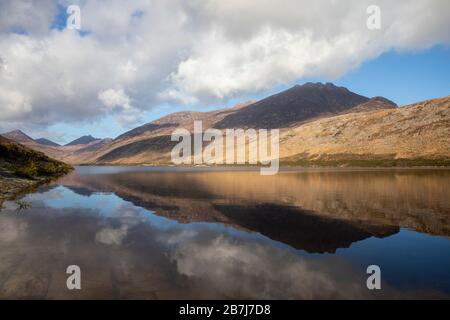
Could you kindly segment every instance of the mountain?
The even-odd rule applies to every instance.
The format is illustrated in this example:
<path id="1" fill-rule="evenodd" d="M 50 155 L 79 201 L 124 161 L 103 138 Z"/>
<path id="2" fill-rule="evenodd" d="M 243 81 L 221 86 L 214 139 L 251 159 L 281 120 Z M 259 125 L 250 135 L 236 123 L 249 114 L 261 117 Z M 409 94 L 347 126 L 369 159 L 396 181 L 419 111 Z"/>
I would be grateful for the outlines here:
<path id="1" fill-rule="evenodd" d="M 48 139 L 44 138 L 38 138 L 40 139 L 36 139 L 35 141 L 40 144 L 43 145 L 57 147 L 61 146 L 60 145 Z"/>
<path id="2" fill-rule="evenodd" d="M 14 130 L 0 135 L 8 139 L 25 145 L 31 143 L 35 143 L 35 141 L 29 136 L 22 131 L 20 130 Z"/>
<path id="3" fill-rule="evenodd" d="M 74 140 L 71 142 L 65 145 L 66 146 L 84 145 L 90 144 L 91 143 L 95 141 L 102 140 L 97 138 L 92 137 L 92 135 L 86 135 Z"/>
<path id="4" fill-rule="evenodd" d="M 15 130 L 1 135 L 11 140 L 38 152 L 41 152 L 52 158 L 69 163 L 77 163 L 87 155 L 92 155 L 99 149 L 113 140 L 111 139 L 98 139 L 91 136 L 85 136 L 73 141 L 67 145 L 62 146 L 44 138 L 34 140 L 34 139 L 19 130 Z"/>
<path id="5" fill-rule="evenodd" d="M 60 145 L 48 139 L 44 138 L 34 139 L 29 136 L 22 131 L 20 130 L 15 130 L 2 134 L 0 134 L 4 137 L 11 140 L 24 145 L 33 145 L 37 143 L 38 144 L 45 146 L 51 146 L 56 147 L 60 146 Z"/>
<path id="6" fill-rule="evenodd" d="M 328 165 L 332 166 L 351 165 L 355 166 L 438 165 L 450 165 L 450 97 L 425 101 L 398 108 L 393 102 L 381 97 L 366 99 L 348 95 L 365 101 L 355 107 L 352 102 L 343 106 L 337 103 L 331 108 L 325 109 L 318 113 L 308 111 L 310 118 L 303 116 L 295 122 L 289 116 L 281 123 L 283 117 L 273 118 L 275 123 L 280 125 L 280 157 L 282 163 L 300 165 Z M 109 164 L 170 164 L 170 153 L 175 143 L 170 140 L 170 134 L 177 126 L 192 130 L 192 120 L 204 120 L 204 129 L 211 127 L 220 128 L 222 123 L 229 123 L 230 128 L 254 122 L 254 118 L 248 117 L 249 110 L 254 110 L 255 103 L 242 107 L 204 113 L 184 112 L 170 115 L 125 134 L 84 159 L 86 163 Z M 269 127 L 274 126 L 265 116 L 262 123 Z M 231 123 L 230 117 L 234 119 L 238 125 Z M 262 127 L 261 124 L 254 123 L 256 127 Z M 335 92 L 343 89 L 331 89 Z M 325 115 L 324 110 L 329 110 Z"/>
<path id="7" fill-rule="evenodd" d="M 369 98 L 354 93 L 343 87 L 338 87 L 330 83 L 325 84 L 317 83 L 307 83 L 303 85 L 297 85 L 287 90 L 264 99 L 234 113 L 227 116 L 216 124 L 215 127 L 220 129 L 229 128 L 283 128 L 292 124 L 308 120 L 316 117 L 336 114 L 350 109 L 358 105 L 368 102 Z"/>
<path id="8" fill-rule="evenodd" d="M 157 120 L 134 129 L 119 136 L 111 143 L 106 145 L 97 152 L 82 159 L 82 163 L 115 164 L 165 164 L 170 163 L 170 152 L 176 143 L 171 141 L 171 133 L 177 128 L 183 128 L 192 131 L 193 122 L 202 119 L 204 130 L 211 127 L 220 129 L 231 128 L 282 128 L 282 131 L 318 119 L 346 113 L 363 112 L 374 110 L 398 108 L 396 104 L 382 97 L 370 98 L 356 94 L 343 87 L 338 87 L 332 84 L 307 83 L 303 85 L 298 85 L 280 93 L 259 101 L 241 104 L 234 107 L 208 112 L 181 112 L 170 114 Z"/>
<path id="9" fill-rule="evenodd" d="M 170 153 L 177 142 L 170 141 L 173 131 L 180 127 L 192 132 L 194 121 L 202 121 L 203 129 L 216 128 L 223 131 L 227 128 L 280 128 L 280 158 L 283 164 L 340 166 L 345 165 L 450 165 L 449 133 L 450 109 L 450 97 L 425 101 L 406 106 L 399 107 L 393 102 L 383 97 L 365 97 L 329 83 L 305 83 L 258 101 L 240 104 L 233 107 L 207 112 L 188 111 L 173 113 L 124 133 L 113 140 L 109 139 L 97 139 L 87 135 L 61 147 L 45 146 L 28 141 L 26 145 L 57 159 L 73 164 L 94 164 L 131 165 L 135 164 L 162 165 L 171 164 Z"/>

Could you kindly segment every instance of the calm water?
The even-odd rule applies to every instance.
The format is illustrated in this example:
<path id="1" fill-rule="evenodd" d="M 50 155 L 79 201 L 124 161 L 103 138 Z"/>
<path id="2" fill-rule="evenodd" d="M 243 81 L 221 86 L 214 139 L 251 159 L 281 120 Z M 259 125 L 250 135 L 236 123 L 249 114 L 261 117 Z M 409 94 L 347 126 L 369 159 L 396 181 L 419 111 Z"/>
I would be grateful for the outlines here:
<path id="1" fill-rule="evenodd" d="M 167 299 L 246 298 L 305 299 L 328 298 L 450 298 L 450 171 L 439 170 L 329 171 L 283 172 L 274 177 L 261 176 L 256 172 L 238 170 L 230 172 L 200 170 L 144 168 L 81 167 L 71 174 L 22 198 L 30 207 L 19 211 L 17 202 L 6 202 L 0 214 L 0 298 L 72 298 Z M 381 266 L 382 290 L 370 292 L 366 286 L 366 268 L 373 264 Z M 82 291 L 69 291 L 66 287 L 67 265 L 79 265 L 82 273 Z"/>

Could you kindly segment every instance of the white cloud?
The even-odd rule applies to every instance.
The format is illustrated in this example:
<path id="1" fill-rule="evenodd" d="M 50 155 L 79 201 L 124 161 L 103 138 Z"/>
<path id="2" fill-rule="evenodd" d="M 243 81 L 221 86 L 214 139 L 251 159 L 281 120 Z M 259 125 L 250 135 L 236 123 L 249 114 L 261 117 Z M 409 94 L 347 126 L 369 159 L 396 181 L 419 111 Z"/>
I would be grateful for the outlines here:
<path id="1" fill-rule="evenodd" d="M 29 97 L 25 96 L 20 92 L 12 90 L 5 90 L 0 87 L 0 103 L 2 114 L 2 119 L 8 120 L 20 117 L 23 113 L 30 112 L 32 108 L 31 102 Z"/>
<path id="2" fill-rule="evenodd" d="M 106 106 L 110 108 L 119 107 L 120 107 L 126 110 L 131 108 L 130 102 L 130 98 L 124 93 L 123 89 L 116 90 L 114 89 L 108 89 L 98 93 L 98 97 L 101 102 Z"/>
<path id="3" fill-rule="evenodd" d="M 257 1 L 227 1 L 213 0 L 206 2 L 197 2 L 203 17 L 211 19 L 211 28 L 204 32 L 188 58 L 180 63 L 176 72 L 170 77 L 178 90 L 178 95 L 192 95 L 197 97 L 222 99 L 228 97 L 269 88 L 274 85 L 289 82 L 304 77 L 324 77 L 328 79 L 335 79 L 363 62 L 391 49 L 407 50 L 425 48 L 437 43 L 450 43 L 450 23 L 446 14 L 450 9 L 450 3 L 441 0 L 429 1 L 416 0 L 395 2 L 381 0 L 376 2 L 381 8 L 383 26 L 380 31 L 368 30 L 366 26 L 366 7 L 374 1 L 349 1 L 343 2 L 322 0 L 307 3 L 291 0 L 279 2 L 267 0 Z"/>
<path id="4" fill-rule="evenodd" d="M 336 78 L 365 61 L 389 50 L 417 50 L 437 44 L 450 42 L 449 2 L 445 0 L 366 1 L 352 0 L 341 2 L 330 0 L 309 1 L 287 0 L 280 1 L 268 0 L 211 0 L 207 1 L 189 0 L 134 0 L 130 1 L 112 0 L 71 1 L 80 5 L 82 31 L 89 32 L 84 36 L 73 30 L 51 30 L 49 27 L 55 19 L 58 3 L 63 6 L 70 4 L 67 0 L 53 1 L 9 0 L 0 2 L 0 127 L 24 124 L 29 127 L 41 128 L 62 121 L 69 122 L 99 119 L 113 112 L 123 121 L 129 124 L 135 122 L 142 110 L 147 110 L 161 103 L 186 104 L 209 103 L 263 90 L 277 84 L 290 82 L 305 77 Z M 379 32 L 366 29 L 366 8 L 370 3 L 381 6 L 382 28 Z"/>
<path id="5" fill-rule="evenodd" d="M 57 9 L 53 0 L 23 0 L 19 1 L 0 1 L 0 32 L 4 32 L 13 31 L 30 33 L 35 36 L 44 34 L 48 31 L 48 27 L 52 22 L 56 13 Z"/>
<path id="6" fill-rule="evenodd" d="M 111 109 L 118 109 L 122 110 L 117 118 L 117 122 L 123 127 L 129 127 L 136 123 L 136 122 L 140 120 L 140 110 L 132 106 L 130 97 L 125 93 L 123 89 L 108 89 L 102 91 L 98 93 L 98 99 L 107 107 Z"/>

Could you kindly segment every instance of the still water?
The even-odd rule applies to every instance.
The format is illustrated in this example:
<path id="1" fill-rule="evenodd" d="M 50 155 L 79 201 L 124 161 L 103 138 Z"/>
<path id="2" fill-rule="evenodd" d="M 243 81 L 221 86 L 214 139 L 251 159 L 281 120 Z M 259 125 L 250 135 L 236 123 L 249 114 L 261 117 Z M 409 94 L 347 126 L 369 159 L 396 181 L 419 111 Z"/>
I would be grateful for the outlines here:
<path id="1" fill-rule="evenodd" d="M 6 202 L 0 214 L 0 298 L 89 299 L 254 299 L 275 299 L 450 298 L 450 170 L 320 170 L 284 171 L 275 176 L 260 176 L 258 171 L 123 167 L 78 167 L 76 171 L 22 198 L 30 206 L 20 210 L 16 201 Z M 373 291 L 368 290 L 366 269 L 370 264 L 381 267 L 382 289 Z M 81 269 L 81 290 L 68 291 L 66 267 L 77 264 Z"/>

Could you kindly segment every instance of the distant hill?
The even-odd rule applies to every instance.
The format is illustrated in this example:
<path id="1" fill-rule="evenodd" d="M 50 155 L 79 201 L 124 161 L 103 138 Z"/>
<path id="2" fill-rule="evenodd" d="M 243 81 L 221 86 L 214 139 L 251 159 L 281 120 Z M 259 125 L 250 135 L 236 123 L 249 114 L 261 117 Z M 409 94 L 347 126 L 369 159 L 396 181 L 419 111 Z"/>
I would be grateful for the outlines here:
<path id="1" fill-rule="evenodd" d="M 85 136 L 75 140 L 65 146 L 57 144 L 50 140 L 43 138 L 35 140 L 18 129 L 1 135 L 11 140 L 38 152 L 41 152 L 52 158 L 65 162 L 72 163 L 76 163 L 77 159 L 81 159 L 87 154 L 92 154 L 106 144 L 110 143 L 113 139 L 98 139 L 91 136 Z"/>
<path id="2" fill-rule="evenodd" d="M 102 140 L 97 138 L 92 137 L 92 135 L 86 135 L 74 140 L 71 142 L 65 145 L 66 146 L 84 145 L 90 144 L 91 143 L 95 141 Z"/>
<path id="3" fill-rule="evenodd" d="M 49 146 L 58 147 L 61 145 L 59 144 L 58 144 L 48 139 L 44 138 L 38 138 L 40 139 L 36 139 L 35 141 L 40 144 L 43 145 Z"/>
<path id="4" fill-rule="evenodd" d="M 16 130 L 1 134 L 1 136 L 21 144 L 26 145 L 34 144 L 36 143 L 45 146 L 51 146 L 56 147 L 60 146 L 60 145 L 48 139 L 44 138 L 34 139 L 20 130 Z"/>
<path id="5" fill-rule="evenodd" d="M 33 143 L 35 142 L 34 139 L 29 136 L 22 131 L 20 130 L 16 130 L 5 133 L 4 133 L 0 135 L 10 140 L 14 141 L 18 143 L 24 144 Z"/>

